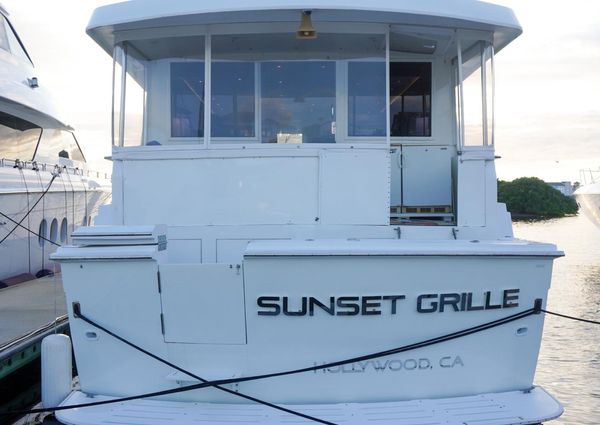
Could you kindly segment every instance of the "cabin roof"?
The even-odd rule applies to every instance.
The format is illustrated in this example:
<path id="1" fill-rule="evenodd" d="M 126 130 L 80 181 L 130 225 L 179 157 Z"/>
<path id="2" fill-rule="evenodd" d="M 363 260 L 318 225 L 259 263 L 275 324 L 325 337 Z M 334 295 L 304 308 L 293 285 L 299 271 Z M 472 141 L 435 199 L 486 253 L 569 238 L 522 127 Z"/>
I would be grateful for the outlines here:
<path id="1" fill-rule="evenodd" d="M 494 45 L 497 52 L 521 34 L 521 27 L 512 10 L 505 7 L 473 0 L 455 0 L 451 1 L 429 0 L 348 0 L 305 1 L 293 0 L 221 0 L 217 2 L 201 2 L 194 0 L 165 1 L 161 0 L 133 0 L 101 7 L 95 10 L 88 25 L 87 33 L 105 50 L 111 55 L 115 40 L 115 33 L 119 31 L 189 25 L 250 23 L 267 22 L 292 22 L 299 21 L 299 13 L 304 10 L 313 10 L 313 22 L 363 22 L 396 25 L 416 25 L 489 31 L 494 32 Z"/>

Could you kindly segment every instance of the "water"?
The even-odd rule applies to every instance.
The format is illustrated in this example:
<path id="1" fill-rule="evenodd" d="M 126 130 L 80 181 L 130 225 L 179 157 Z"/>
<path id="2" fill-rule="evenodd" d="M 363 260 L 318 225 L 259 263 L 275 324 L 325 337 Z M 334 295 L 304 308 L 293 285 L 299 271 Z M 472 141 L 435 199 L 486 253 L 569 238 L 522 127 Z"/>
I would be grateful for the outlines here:
<path id="1" fill-rule="evenodd" d="M 572 321 L 553 316 L 546 315 L 544 334 L 536 375 L 536 382 L 556 397 L 565 406 L 565 412 L 561 418 L 550 424 L 589 425 L 600 425 L 600 326 Z M 547 310 L 600 321 L 600 229 L 595 227 L 585 216 L 579 216 L 531 223 L 515 223 L 514 228 L 515 236 L 521 238 L 554 243 L 567 255 L 555 261 L 552 285 L 549 294 Z"/>
<path id="2" fill-rule="evenodd" d="M 557 398 L 565 407 L 565 412 L 562 417 L 547 424 L 592 425 L 600 425 L 600 326 L 571 321 L 553 316 L 547 316 L 536 376 L 536 383 L 542 386 Z M 529 223 L 514 223 L 515 236 L 526 239 L 555 243 L 559 248 L 565 252 L 566 256 L 555 261 L 552 285 L 547 306 L 547 310 L 595 320 L 600 320 L 600 229 L 595 227 L 586 217 L 579 216 L 560 219 Z M 58 423 L 53 421 L 44 421 L 46 425 Z"/>

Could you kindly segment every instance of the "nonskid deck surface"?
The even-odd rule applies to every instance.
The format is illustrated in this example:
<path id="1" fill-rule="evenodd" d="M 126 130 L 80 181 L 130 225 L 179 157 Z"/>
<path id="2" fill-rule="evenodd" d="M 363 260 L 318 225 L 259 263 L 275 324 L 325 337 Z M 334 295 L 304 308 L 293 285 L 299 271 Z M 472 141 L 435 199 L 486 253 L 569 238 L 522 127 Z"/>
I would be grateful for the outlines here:
<path id="1" fill-rule="evenodd" d="M 427 399 L 396 402 L 307 405 L 288 405 L 290 409 L 338 424 L 350 424 L 441 425 L 480 425 L 535 424 L 558 417 L 562 412 L 562 406 L 540 387 L 535 387 L 529 392 L 518 391 L 439 399 Z M 316 423 L 261 405 L 171 402 L 156 400 L 138 400 L 134 401 L 57 412 L 57 417 L 62 423 L 91 425 L 100 424 L 145 425 L 176 424 L 183 425 L 205 423 L 234 424 L 247 423 L 273 424 Z M 61 404 L 65 406 L 111 399 L 105 396 L 87 397 L 83 392 L 74 392 Z"/>

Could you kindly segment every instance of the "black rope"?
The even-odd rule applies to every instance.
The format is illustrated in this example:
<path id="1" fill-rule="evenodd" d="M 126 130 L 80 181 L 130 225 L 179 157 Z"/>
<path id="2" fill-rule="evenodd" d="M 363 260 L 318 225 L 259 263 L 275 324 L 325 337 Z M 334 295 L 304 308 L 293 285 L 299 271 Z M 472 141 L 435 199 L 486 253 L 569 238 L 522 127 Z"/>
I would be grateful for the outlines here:
<path id="1" fill-rule="evenodd" d="M 45 196 L 51 187 L 53 182 L 60 173 L 56 172 L 52 174 L 52 177 L 48 185 L 37 201 L 34 204 L 15 226 L 13 227 L 11 231 L 7 233 L 1 241 L 0 239 L 0 244 L 2 244 L 22 223 L 29 215 L 35 208 L 38 204 Z"/>
<path id="2" fill-rule="evenodd" d="M 158 361 L 202 382 L 204 384 L 210 383 L 209 381 L 170 362 L 144 349 L 96 323 L 84 316 L 80 310 L 79 304 L 75 304 L 73 310 L 73 314 L 75 318 L 79 318 L 93 326 L 94 326 L 120 341 Z M 238 392 L 231 390 L 215 384 L 210 386 L 225 392 L 272 408 L 278 410 L 316 422 L 328 425 L 335 425 L 334 423 L 327 421 L 290 409 Z"/>
<path id="3" fill-rule="evenodd" d="M 560 317 L 569 319 L 571 320 L 583 322 L 598 325 L 600 325 L 600 321 L 597 321 L 581 318 L 576 317 L 562 314 L 541 309 L 540 311 L 544 312 L 544 313 Z"/>
<path id="4" fill-rule="evenodd" d="M 178 393 L 209 387 L 215 387 L 244 398 L 251 397 L 220 387 L 220 385 L 256 380 L 320 370 L 342 365 L 386 356 L 425 347 L 480 332 L 515 321 L 533 314 L 539 314 L 540 310 L 537 302 L 536 306 L 527 310 L 499 319 L 469 328 L 420 342 L 392 349 L 339 361 L 294 370 L 261 375 L 210 381 L 200 378 L 130 342 L 93 321 L 82 314 L 77 304 L 74 305 L 73 313 L 75 318 L 78 318 L 110 335 L 141 352 L 190 376 L 203 382 L 202 383 L 162 391 L 143 394 L 116 399 L 65 406 L 0 413 L 0 416 L 9 414 L 20 415 L 42 413 L 109 404 Z M 284 408 L 261 400 L 257 402 L 280 410 Z M 307 419 L 322 423 L 333 424 L 316 418 L 308 417 Z M 308 415 L 299 414 L 304 417 Z"/>
<path id="5" fill-rule="evenodd" d="M 21 224 L 7 215 L 0 211 L 0 215 L 1 215 L 17 225 L 17 226 L 22 228 L 41 239 L 52 244 L 60 247 L 61 245 L 45 237 L 25 226 Z"/>
<path id="6" fill-rule="evenodd" d="M 392 349 L 339 361 L 288 371 L 244 377 L 209 381 L 201 378 L 155 355 L 112 332 L 83 315 L 78 307 L 74 307 L 74 317 L 79 318 L 103 331 L 137 350 L 190 376 L 201 381 L 202 383 L 172 389 L 113 399 L 58 407 L 34 409 L 19 411 L 0 412 L 0 416 L 35 414 L 118 403 L 140 399 L 167 395 L 210 387 L 214 387 L 230 393 L 288 413 L 297 415 L 316 422 L 334 425 L 333 423 L 296 412 L 250 396 L 220 387 L 222 385 L 270 378 L 319 370 L 396 354 L 441 343 L 473 334 L 496 327 L 536 314 L 544 313 L 572 320 L 600 325 L 600 322 L 552 312 L 541 308 L 541 300 L 537 300 L 534 307 L 512 315 L 476 326 L 427 340 Z"/>

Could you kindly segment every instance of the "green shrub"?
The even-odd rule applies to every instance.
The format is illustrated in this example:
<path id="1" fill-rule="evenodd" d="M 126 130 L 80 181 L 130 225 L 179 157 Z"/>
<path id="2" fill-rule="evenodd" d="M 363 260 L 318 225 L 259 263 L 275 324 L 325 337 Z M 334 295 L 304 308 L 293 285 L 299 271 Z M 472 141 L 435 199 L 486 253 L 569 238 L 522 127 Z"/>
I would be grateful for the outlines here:
<path id="1" fill-rule="evenodd" d="M 508 211 L 517 216 L 530 216 L 546 218 L 557 217 L 561 217 L 571 214 L 577 214 L 578 206 L 574 199 L 566 196 L 540 179 L 533 177 L 522 177 L 509 182 L 498 180 L 498 201 L 506 204 Z"/>

